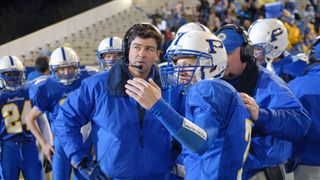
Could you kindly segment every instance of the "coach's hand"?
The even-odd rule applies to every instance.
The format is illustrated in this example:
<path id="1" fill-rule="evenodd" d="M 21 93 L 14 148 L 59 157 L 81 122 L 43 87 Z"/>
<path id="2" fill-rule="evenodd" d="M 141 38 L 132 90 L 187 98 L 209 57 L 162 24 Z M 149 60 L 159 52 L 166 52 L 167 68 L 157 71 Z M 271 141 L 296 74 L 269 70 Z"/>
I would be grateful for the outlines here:
<path id="1" fill-rule="evenodd" d="M 132 80 L 128 80 L 126 86 L 125 84 L 126 92 L 127 94 L 133 98 L 142 106 L 146 109 L 149 110 L 161 97 L 161 90 L 154 81 L 150 78 L 149 77 L 149 82 L 146 81 L 140 78 L 133 78 Z"/>
<path id="2" fill-rule="evenodd" d="M 110 180 L 110 178 L 103 173 L 100 167 L 97 163 L 96 161 L 92 161 L 87 158 L 84 158 L 80 163 L 78 167 L 78 169 L 81 175 L 85 177 L 86 179 L 91 180 Z"/>
<path id="3" fill-rule="evenodd" d="M 258 120 L 259 116 L 260 108 L 255 101 L 254 98 L 251 97 L 245 93 L 239 93 L 240 96 L 246 107 L 246 108 L 250 114 L 252 118 L 254 121 Z"/>

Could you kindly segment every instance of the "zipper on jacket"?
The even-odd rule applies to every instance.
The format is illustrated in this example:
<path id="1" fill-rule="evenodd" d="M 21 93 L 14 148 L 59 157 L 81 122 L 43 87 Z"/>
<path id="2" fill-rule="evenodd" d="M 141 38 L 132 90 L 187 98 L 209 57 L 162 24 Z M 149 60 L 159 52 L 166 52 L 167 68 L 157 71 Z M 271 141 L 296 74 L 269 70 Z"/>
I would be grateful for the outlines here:
<path id="1" fill-rule="evenodd" d="M 144 115 L 145 111 L 143 107 L 138 104 L 137 103 L 137 107 L 139 119 L 139 139 L 141 148 L 143 148 L 144 144 L 143 146 L 143 123 Z"/>

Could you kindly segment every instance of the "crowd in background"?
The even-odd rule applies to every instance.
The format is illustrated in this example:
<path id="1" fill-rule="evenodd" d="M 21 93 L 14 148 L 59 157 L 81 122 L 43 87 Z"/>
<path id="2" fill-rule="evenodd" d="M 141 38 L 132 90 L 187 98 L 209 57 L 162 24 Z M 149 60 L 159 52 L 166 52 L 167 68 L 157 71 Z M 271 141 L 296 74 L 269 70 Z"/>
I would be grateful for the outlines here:
<path id="1" fill-rule="evenodd" d="M 265 2 L 256 0 L 243 0 L 242 2 L 233 0 L 199 0 L 199 4 L 195 7 L 191 8 L 184 5 L 184 1 L 181 0 L 176 3 L 174 7 L 169 7 L 167 3 L 155 10 L 154 14 L 149 14 L 149 18 L 152 18 L 152 23 L 160 29 L 164 36 L 166 41 L 171 41 L 174 37 L 174 33 L 180 27 L 188 22 L 198 22 L 207 26 L 213 33 L 220 27 L 225 24 L 237 24 L 244 27 L 247 30 L 254 21 L 261 18 L 265 18 L 266 11 L 265 8 L 266 2 L 276 2 L 271 0 Z M 303 53 L 307 53 L 311 45 L 312 41 L 316 38 L 319 33 L 320 19 L 320 10 L 317 6 L 316 2 L 312 1 L 306 3 L 305 7 L 298 7 L 296 1 L 284 0 L 282 3 L 282 13 L 279 18 L 285 25 L 288 31 L 289 44 L 288 45 L 287 50 L 293 54 Z M 301 8 L 302 14 L 298 12 L 298 8 Z"/>

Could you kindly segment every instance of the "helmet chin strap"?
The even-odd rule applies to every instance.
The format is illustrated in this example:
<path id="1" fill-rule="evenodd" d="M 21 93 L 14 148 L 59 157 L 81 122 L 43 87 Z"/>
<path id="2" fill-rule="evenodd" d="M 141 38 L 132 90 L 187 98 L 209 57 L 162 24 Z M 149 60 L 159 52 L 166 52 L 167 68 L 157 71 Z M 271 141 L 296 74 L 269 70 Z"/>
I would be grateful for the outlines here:
<path id="1" fill-rule="evenodd" d="M 271 72 L 275 73 L 274 66 L 273 68 L 272 61 L 268 61 L 266 65 L 266 69 L 270 71 Z"/>

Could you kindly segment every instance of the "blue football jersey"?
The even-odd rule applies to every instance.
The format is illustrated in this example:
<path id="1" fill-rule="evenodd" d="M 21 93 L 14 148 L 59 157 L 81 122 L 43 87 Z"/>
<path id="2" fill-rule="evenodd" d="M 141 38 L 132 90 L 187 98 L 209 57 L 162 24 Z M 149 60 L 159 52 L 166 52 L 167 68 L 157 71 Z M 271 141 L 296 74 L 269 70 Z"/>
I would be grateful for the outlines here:
<path id="1" fill-rule="evenodd" d="M 250 115 L 248 113 L 243 103 L 235 89 L 227 83 L 216 78 L 215 80 L 204 80 L 192 86 L 188 92 L 186 102 L 186 118 L 208 131 L 212 128 L 218 128 L 218 134 L 209 147 L 201 156 L 186 149 L 183 150 L 184 164 L 186 171 L 186 179 L 236 179 L 242 177 L 242 166 L 248 154 L 251 136 L 252 121 L 249 120 Z M 204 122 L 199 122 L 204 117 L 211 120 Z"/>
<path id="2" fill-rule="evenodd" d="M 277 62 L 273 62 L 272 64 L 277 75 L 279 76 L 287 82 L 297 77 L 302 75 L 305 68 L 307 64 L 306 63 L 306 62 L 299 59 L 300 60 L 293 61 L 293 59 L 292 55 L 289 55 Z"/>
<path id="3" fill-rule="evenodd" d="M 56 118 L 59 108 L 59 107 L 64 101 L 66 97 L 75 90 L 79 87 L 80 87 L 82 80 L 90 76 L 92 74 L 86 70 L 81 70 L 80 73 L 80 78 L 70 85 L 64 85 L 56 80 L 55 76 L 41 77 L 33 81 L 32 85 L 31 85 L 29 93 L 33 103 L 35 107 L 36 107 L 42 112 L 46 112 L 47 114 L 48 119 L 50 123 Z"/>
<path id="4" fill-rule="evenodd" d="M 32 102 L 30 101 L 28 92 L 29 90 L 29 84 L 25 84 L 22 88 L 18 90 L 13 92 L 7 91 L 3 91 L 0 96 L 0 106 L 1 110 L 0 117 L 1 122 L 0 127 L 0 140 L 2 141 L 7 140 L 11 138 L 18 138 L 15 140 L 20 141 L 24 139 L 35 139 L 31 133 L 28 129 L 25 123 L 22 122 L 26 115 L 32 108 Z"/>

